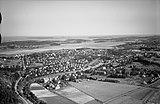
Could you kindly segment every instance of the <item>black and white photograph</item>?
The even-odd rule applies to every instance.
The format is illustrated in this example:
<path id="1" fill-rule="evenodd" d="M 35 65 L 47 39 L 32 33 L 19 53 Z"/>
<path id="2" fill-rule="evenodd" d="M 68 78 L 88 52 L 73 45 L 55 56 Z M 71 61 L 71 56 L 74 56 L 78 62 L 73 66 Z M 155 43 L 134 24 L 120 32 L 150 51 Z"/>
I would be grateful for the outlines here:
<path id="1" fill-rule="evenodd" d="M 0 104 L 160 104 L 160 0 L 0 0 Z"/>

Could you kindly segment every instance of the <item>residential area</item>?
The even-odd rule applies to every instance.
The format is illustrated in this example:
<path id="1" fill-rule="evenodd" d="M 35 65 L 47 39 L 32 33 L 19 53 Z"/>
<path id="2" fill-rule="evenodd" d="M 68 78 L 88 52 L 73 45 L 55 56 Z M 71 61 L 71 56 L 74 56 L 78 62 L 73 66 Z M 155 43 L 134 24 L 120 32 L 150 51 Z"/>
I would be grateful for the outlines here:
<path id="1" fill-rule="evenodd" d="M 146 39 L 145 41 L 141 40 L 127 43 L 126 44 L 113 47 L 113 49 L 101 49 L 83 48 L 71 49 L 53 50 L 42 52 L 38 52 L 30 54 L 18 54 L 10 56 L 4 56 L 0 57 L 0 70 L 2 75 L 1 80 L 1 87 L 5 88 L 4 84 L 8 86 L 8 88 L 12 91 L 14 95 L 19 96 L 25 99 L 15 98 L 10 97 L 16 101 L 20 101 L 22 103 L 24 99 L 29 103 L 34 104 L 45 104 L 47 103 L 40 99 L 31 91 L 32 88 L 30 87 L 32 83 L 38 83 L 46 89 L 52 92 L 66 88 L 70 86 L 70 82 L 78 83 L 82 83 L 84 81 L 88 81 L 92 80 L 102 82 L 112 83 L 116 83 L 128 85 L 147 87 L 153 84 L 160 79 L 160 55 L 159 48 L 160 44 L 159 40 L 155 39 L 151 41 Z"/>

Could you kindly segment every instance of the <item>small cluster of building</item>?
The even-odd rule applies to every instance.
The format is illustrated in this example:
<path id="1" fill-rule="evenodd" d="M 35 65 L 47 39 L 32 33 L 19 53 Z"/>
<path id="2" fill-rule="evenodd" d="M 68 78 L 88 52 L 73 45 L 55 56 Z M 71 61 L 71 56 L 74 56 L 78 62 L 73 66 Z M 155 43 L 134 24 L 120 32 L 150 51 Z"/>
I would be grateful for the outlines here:
<path id="1" fill-rule="evenodd" d="M 41 84 L 46 88 L 50 90 L 56 89 L 55 90 L 59 89 L 68 85 L 68 81 L 79 82 L 83 79 L 85 79 L 88 77 L 81 72 L 79 71 L 71 73 L 65 73 L 61 75 L 58 75 L 54 77 L 48 77 L 37 79 L 40 80 L 44 80 L 39 83 Z"/>

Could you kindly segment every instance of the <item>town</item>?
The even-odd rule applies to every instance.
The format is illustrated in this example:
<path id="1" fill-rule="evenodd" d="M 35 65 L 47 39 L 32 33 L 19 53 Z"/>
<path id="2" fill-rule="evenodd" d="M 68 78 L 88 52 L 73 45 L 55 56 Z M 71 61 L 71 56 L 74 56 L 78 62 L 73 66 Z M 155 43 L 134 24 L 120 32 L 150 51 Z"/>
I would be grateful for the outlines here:
<path id="1" fill-rule="evenodd" d="M 8 80 L 13 79 L 8 85 L 9 81 L 1 81 L 6 84 L 7 84 L 9 88 L 17 92 L 16 94 L 24 98 L 30 102 L 34 104 L 44 104 L 46 103 L 39 99 L 30 91 L 30 85 L 33 83 L 38 83 L 47 89 L 51 91 L 63 88 L 69 86 L 69 82 L 73 82 L 80 83 L 84 80 L 92 80 L 104 82 L 117 83 L 140 86 L 148 86 L 153 83 L 160 79 L 160 51 L 159 53 L 160 47 L 160 43 L 159 39 L 155 38 L 151 40 L 152 37 L 145 40 L 141 39 L 132 42 L 128 42 L 122 45 L 116 46 L 112 49 L 102 49 L 82 48 L 72 49 L 52 50 L 44 52 L 38 52 L 30 54 L 19 54 L 12 56 L 6 56 L 0 57 L 0 70 L 5 78 L 9 76 Z M 6 71 L 10 72 L 7 76 Z"/>

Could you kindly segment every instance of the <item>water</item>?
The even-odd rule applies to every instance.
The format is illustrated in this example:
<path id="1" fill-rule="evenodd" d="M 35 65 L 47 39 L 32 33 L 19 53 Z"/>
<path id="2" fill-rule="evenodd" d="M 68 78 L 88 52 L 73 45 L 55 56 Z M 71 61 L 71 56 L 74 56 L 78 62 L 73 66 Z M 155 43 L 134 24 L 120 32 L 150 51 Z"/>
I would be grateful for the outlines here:
<path id="1" fill-rule="evenodd" d="M 59 36 L 55 37 L 51 36 L 45 37 L 46 36 L 42 37 L 37 37 L 39 36 L 35 37 L 37 36 L 34 37 L 22 36 L 2 36 L 2 41 L 4 42 L 15 41 L 19 41 L 34 40 L 38 41 L 53 40 L 62 40 L 62 41 L 67 39 L 71 39 L 75 38 L 76 40 L 76 38 L 81 39 L 85 39 L 90 40 L 98 38 L 101 39 L 109 39 L 116 38 L 125 37 L 125 35 L 109 35 L 105 36 L 96 36 L 88 37 L 90 36 L 85 36 L 81 37 L 83 36 L 73 37 L 70 36 L 66 37 L 67 36 L 63 37 L 64 36 L 57 37 Z"/>
<path id="2" fill-rule="evenodd" d="M 17 50 L 11 51 L 1 52 L 0 54 L 20 54 L 24 53 L 22 54 L 30 53 L 39 52 L 51 50 L 56 50 L 65 49 L 69 49 L 84 48 L 88 48 L 103 49 L 110 49 L 114 47 L 112 46 L 121 45 L 119 44 L 124 44 L 124 42 L 110 42 L 112 41 L 104 42 L 96 43 L 93 41 L 89 41 L 81 43 L 67 44 L 62 44 L 58 46 L 50 46 L 41 48 L 26 50 Z"/>

